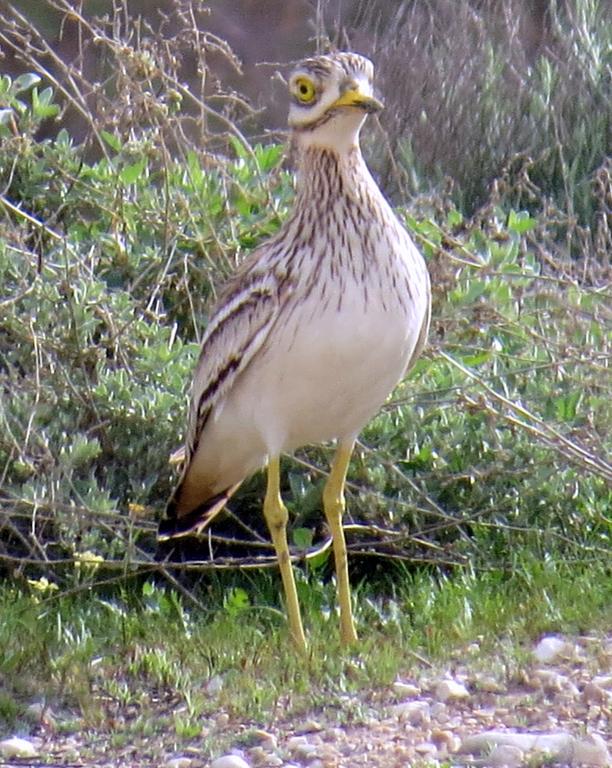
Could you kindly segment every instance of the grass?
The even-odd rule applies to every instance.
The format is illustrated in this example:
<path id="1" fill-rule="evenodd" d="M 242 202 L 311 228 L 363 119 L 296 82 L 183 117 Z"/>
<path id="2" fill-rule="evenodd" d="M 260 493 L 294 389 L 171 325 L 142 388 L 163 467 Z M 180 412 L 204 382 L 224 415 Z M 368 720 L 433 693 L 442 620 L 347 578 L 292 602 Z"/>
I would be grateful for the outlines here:
<path id="1" fill-rule="evenodd" d="M 357 619 L 361 640 L 358 650 L 347 652 L 339 647 L 332 585 L 313 580 L 300 582 L 310 645 L 306 659 L 295 652 L 289 642 L 283 617 L 260 597 L 275 588 L 271 576 L 237 607 L 234 587 L 223 594 L 218 587 L 207 592 L 205 612 L 187 604 L 174 592 L 149 582 L 107 594 L 48 594 L 44 583 L 34 583 L 27 589 L 4 585 L 0 593 L 0 669 L 3 681 L 1 713 L 6 733 L 23 721 L 28 704 L 41 697 L 54 711 L 64 711 L 62 729 L 90 728 L 105 732 L 112 723 L 124 723 L 112 736 L 120 742 L 122 729 L 144 736 L 163 729 L 179 746 L 200 736 L 202 718 L 227 713 L 230 718 L 262 725 L 316 710 L 342 722 L 364 719 L 368 711 L 359 693 L 387 688 L 396 677 L 416 678 L 430 665 L 441 667 L 458 656 L 483 667 L 491 658 L 507 677 L 524 662 L 524 650 L 542 633 L 560 632 L 566 634 L 609 630 L 612 613 L 612 579 L 604 566 L 577 572 L 574 567 L 524 561 L 508 574 L 465 572 L 452 578 L 420 572 L 404 574 L 393 596 L 384 597 L 365 582 L 357 592 Z"/>

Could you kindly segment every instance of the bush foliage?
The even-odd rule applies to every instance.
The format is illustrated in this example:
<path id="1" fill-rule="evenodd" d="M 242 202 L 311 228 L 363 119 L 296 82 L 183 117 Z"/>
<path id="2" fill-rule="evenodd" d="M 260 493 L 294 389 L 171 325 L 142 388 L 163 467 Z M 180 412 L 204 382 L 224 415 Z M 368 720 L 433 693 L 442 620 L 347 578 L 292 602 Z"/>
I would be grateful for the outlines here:
<path id="1" fill-rule="evenodd" d="M 51 86 L 39 42 L 25 50 L 31 73 L 0 79 L 0 169 L 3 236 L 0 243 L 0 561 L 14 572 L 28 570 L 64 583 L 89 578 L 102 564 L 121 573 L 151 566 L 156 524 L 174 478 L 168 455 L 181 444 L 186 391 L 208 309 L 219 284 L 251 248 L 278 227 L 292 200 L 293 184 L 280 144 L 250 145 L 225 106 L 195 117 L 160 44 L 143 52 L 127 33 L 120 46 L 103 24 L 89 29 L 83 20 L 83 34 L 92 29 L 115 73 L 93 107 L 82 71 L 77 82 L 68 64 Z M 472 561 L 482 567 L 510 567 L 519 549 L 538 557 L 605 559 L 610 555 L 612 469 L 605 458 L 609 450 L 609 295 L 601 279 L 606 263 L 575 259 L 559 240 L 558 219 L 544 205 L 536 215 L 516 206 L 515 187 L 506 196 L 500 183 L 470 219 L 439 194 L 420 198 L 397 209 L 428 258 L 434 286 L 434 316 L 429 351 L 363 434 L 350 472 L 349 523 L 350 548 L 363 554 L 444 564 Z M 312 447 L 287 460 L 287 496 L 295 521 L 295 545 L 308 548 L 317 534 L 320 488 L 327 466 L 328 448 Z M 84 112 L 91 131 L 82 142 L 54 122 L 67 106 Z M 238 501 L 248 518 L 259 505 L 256 477 Z M 599 116 L 583 125 L 592 147 L 602 147 L 602 123 Z M 11 16 L 12 33 L 18 40 L 23 22 Z M 141 107 L 138 120 L 125 117 L 136 103 Z M 474 101 L 474 109 L 495 109 L 493 103 Z M 101 109 L 115 94 L 114 112 Z M 202 40 L 196 35 L 193 43 L 202 58 Z"/>

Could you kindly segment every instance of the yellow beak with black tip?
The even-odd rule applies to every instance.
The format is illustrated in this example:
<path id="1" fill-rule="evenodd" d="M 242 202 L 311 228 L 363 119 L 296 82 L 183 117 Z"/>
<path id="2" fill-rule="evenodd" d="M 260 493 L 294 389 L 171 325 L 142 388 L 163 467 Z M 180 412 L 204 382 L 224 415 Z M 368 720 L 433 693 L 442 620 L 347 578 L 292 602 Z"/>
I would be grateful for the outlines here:
<path id="1" fill-rule="evenodd" d="M 341 107 L 356 107 L 362 109 L 368 113 L 373 113 L 381 111 L 384 107 L 383 103 L 371 95 L 365 94 L 356 88 L 349 88 L 343 92 L 339 98 L 332 104 L 332 108 Z"/>

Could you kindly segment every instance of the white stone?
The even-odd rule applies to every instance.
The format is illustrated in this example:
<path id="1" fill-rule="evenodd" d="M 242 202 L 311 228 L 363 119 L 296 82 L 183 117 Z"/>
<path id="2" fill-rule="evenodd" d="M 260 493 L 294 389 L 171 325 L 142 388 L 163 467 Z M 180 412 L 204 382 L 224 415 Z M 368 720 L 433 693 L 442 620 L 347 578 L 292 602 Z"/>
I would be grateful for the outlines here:
<path id="1" fill-rule="evenodd" d="M 422 742 L 415 745 L 414 748 L 417 753 L 424 755 L 432 756 L 436 754 L 438 750 L 435 744 L 431 742 Z"/>
<path id="2" fill-rule="evenodd" d="M 519 747 L 508 745 L 499 745 L 493 749 L 487 757 L 487 764 L 493 768 L 518 768 L 523 763 L 524 757 L 523 751 Z"/>
<path id="3" fill-rule="evenodd" d="M 399 696 L 406 698 L 413 697 L 417 697 L 420 693 L 420 689 L 416 686 L 412 684 L 399 681 L 393 682 L 393 689 L 395 693 Z"/>
<path id="4" fill-rule="evenodd" d="M 571 645 L 565 640 L 557 636 L 547 636 L 542 638 L 533 651 L 533 654 L 540 663 L 551 663 L 563 655 L 567 655 L 571 649 Z"/>
<path id="5" fill-rule="evenodd" d="M 561 757 L 565 761 L 578 762 L 573 758 L 579 741 L 566 731 L 552 734 L 528 733 L 520 733 L 501 731 L 489 731 L 469 736 L 463 741 L 460 751 L 464 753 L 479 754 L 489 752 L 496 747 L 507 746 L 518 748 L 524 753 L 533 752 L 543 752 L 555 757 Z M 584 744 L 578 747 L 580 754 L 594 755 L 594 759 L 601 759 L 601 744 L 584 739 Z M 606 765 L 608 764 L 595 762 L 591 765 Z"/>
<path id="6" fill-rule="evenodd" d="M 463 700 L 470 697 L 470 693 L 463 684 L 451 678 L 440 680 L 436 685 L 434 694 L 437 700 L 442 702 Z"/>
<path id="7" fill-rule="evenodd" d="M 312 760 L 316 757 L 318 757 L 318 748 L 316 745 L 309 743 L 304 743 L 297 746 L 293 753 L 295 757 L 302 761 L 308 761 Z"/>
<path id="8" fill-rule="evenodd" d="M 601 768 L 608 768 L 612 763 L 612 759 L 603 738 L 597 734 L 591 734 L 581 739 L 575 739 L 573 745 L 573 750 L 570 757 L 571 766 L 586 765 Z"/>
<path id="9" fill-rule="evenodd" d="M 279 768 L 284 765 L 283 760 L 278 756 L 271 754 L 267 754 L 265 762 L 266 768 Z"/>
<path id="10" fill-rule="evenodd" d="M 575 684 L 566 676 L 559 673 L 553 670 L 547 669 L 540 669 L 535 671 L 534 678 L 538 680 L 545 692 L 552 693 L 563 691 L 575 697 L 579 696 L 579 691 Z"/>
<path id="11" fill-rule="evenodd" d="M 190 758 L 186 757 L 176 757 L 178 758 L 173 758 L 167 761 L 164 768 L 190 768 L 193 764 L 194 761 Z"/>
<path id="12" fill-rule="evenodd" d="M 242 758 L 236 755 L 227 755 L 216 759 L 212 762 L 210 768 L 250 768 L 249 764 Z"/>
<path id="13" fill-rule="evenodd" d="M 608 690 L 612 690 L 612 675 L 600 675 L 593 677 L 591 682 L 601 688 Z"/>
<path id="14" fill-rule="evenodd" d="M 13 737 L 0 741 L 0 755 L 6 758 L 34 758 L 38 756 L 38 750 L 31 741 L 18 737 Z"/>
<path id="15" fill-rule="evenodd" d="M 292 736 L 287 742 L 286 746 L 289 752 L 294 753 L 298 748 L 307 743 L 307 740 L 305 736 Z"/>

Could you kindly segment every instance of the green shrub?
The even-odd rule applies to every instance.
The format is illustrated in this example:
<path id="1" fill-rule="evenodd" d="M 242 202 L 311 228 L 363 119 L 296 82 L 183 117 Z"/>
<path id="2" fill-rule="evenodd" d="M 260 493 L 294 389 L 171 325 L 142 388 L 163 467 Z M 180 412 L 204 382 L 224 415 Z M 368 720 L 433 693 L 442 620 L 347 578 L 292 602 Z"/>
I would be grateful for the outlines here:
<path id="1" fill-rule="evenodd" d="M 88 583 L 105 568 L 123 571 L 148 566 L 155 547 L 153 533 L 173 479 L 167 457 L 180 443 L 186 403 L 185 395 L 206 314 L 218 286 L 244 254 L 278 227 L 292 198 L 292 178 L 281 166 L 284 150 L 276 144 L 250 147 L 237 128 L 222 136 L 197 125 L 206 138 L 202 149 L 182 130 L 194 119 L 179 106 L 152 112 L 138 125 L 116 119 L 136 94 L 152 96 L 155 83 L 167 99 L 172 78 L 158 72 L 153 77 L 126 66 L 121 71 L 126 102 L 115 104 L 114 118 L 87 111 L 94 137 L 80 142 L 50 123 L 68 96 L 56 97 L 39 73 L 0 81 L 0 164 L 3 237 L 0 244 L 0 560 L 11 568 L 25 565 L 58 581 Z M 609 393 L 609 334 L 605 331 L 607 298 L 594 273 L 579 283 L 571 258 L 561 258 L 553 220 L 506 207 L 495 197 L 470 221 L 451 205 L 428 200 L 400 210 L 428 260 L 434 284 L 434 318 L 429 352 L 365 432 L 350 471 L 349 525 L 352 551 L 444 565 L 472 560 L 481 567 L 512 567 L 517 551 L 526 548 L 538 557 L 610 558 L 610 538 Z M 328 449 L 307 447 L 290 465 L 285 488 L 297 529 L 295 544 L 304 548 L 317 539 L 320 482 L 327 467 Z M 244 490 L 242 509 L 258 512 L 257 479 Z M 141 52 L 117 48 L 102 36 L 100 44 L 125 63 Z"/>

